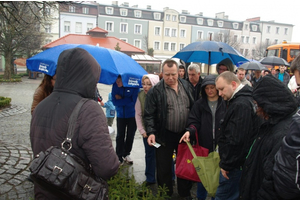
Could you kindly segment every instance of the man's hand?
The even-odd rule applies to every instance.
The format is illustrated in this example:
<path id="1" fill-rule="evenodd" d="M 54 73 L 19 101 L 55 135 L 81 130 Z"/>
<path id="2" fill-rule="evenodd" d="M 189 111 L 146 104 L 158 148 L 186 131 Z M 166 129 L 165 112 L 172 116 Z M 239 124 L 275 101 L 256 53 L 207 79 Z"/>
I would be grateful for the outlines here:
<path id="1" fill-rule="evenodd" d="M 150 146 L 154 146 L 152 145 L 156 143 L 155 139 L 155 135 L 153 134 L 152 134 L 148 137 L 147 141 L 149 145 Z"/>
<path id="2" fill-rule="evenodd" d="M 225 171 L 225 170 L 221 168 L 221 172 L 223 176 L 224 177 L 229 180 L 229 177 L 226 175 L 230 172 L 229 171 Z"/>
<path id="3" fill-rule="evenodd" d="M 181 138 L 179 142 L 180 144 L 182 141 L 187 142 L 188 141 L 189 143 L 190 139 L 190 132 L 188 131 L 187 130 Z"/>
<path id="4" fill-rule="evenodd" d="M 116 94 L 115 97 L 117 100 L 122 99 L 122 97 L 120 95 Z"/>

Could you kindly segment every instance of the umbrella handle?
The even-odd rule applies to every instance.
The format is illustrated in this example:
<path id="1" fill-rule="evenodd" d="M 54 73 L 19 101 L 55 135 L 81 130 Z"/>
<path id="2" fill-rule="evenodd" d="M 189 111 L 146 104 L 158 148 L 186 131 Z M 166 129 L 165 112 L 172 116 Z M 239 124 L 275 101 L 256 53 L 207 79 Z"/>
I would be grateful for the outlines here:
<path id="1" fill-rule="evenodd" d="M 189 148 L 191 153 L 192 153 L 193 157 L 196 158 L 197 156 L 193 148 L 192 149 L 192 144 L 191 146 L 190 142 L 186 141 L 186 145 L 187 144 Z"/>

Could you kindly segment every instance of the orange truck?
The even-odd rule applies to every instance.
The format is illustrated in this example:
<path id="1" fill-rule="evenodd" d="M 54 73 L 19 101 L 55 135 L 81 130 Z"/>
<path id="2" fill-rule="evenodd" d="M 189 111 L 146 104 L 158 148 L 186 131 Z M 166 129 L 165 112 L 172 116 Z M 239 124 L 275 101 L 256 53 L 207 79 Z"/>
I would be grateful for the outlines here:
<path id="1" fill-rule="evenodd" d="M 278 44 L 269 46 L 266 50 L 266 57 L 269 56 L 276 56 L 284 59 L 289 63 L 291 63 L 296 56 L 300 53 L 300 43 L 287 43 L 285 40 L 282 44 Z M 278 66 L 275 66 L 275 68 L 277 67 L 278 69 Z M 288 70 L 289 72 L 289 68 L 288 66 Z"/>

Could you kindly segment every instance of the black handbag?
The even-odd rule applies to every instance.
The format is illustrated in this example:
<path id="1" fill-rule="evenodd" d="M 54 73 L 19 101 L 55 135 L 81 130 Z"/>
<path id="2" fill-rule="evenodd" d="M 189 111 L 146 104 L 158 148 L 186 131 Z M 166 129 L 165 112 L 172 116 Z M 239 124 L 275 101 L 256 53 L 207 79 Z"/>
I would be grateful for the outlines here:
<path id="1" fill-rule="evenodd" d="M 47 149 L 45 152 L 41 152 L 35 156 L 29 168 L 31 172 L 30 177 L 35 183 L 40 185 L 49 191 L 54 193 L 58 193 L 66 197 L 66 198 L 82 200 L 104 200 L 108 199 L 108 186 L 105 180 L 95 176 L 90 166 L 86 164 L 77 156 L 69 152 L 72 147 L 71 138 L 72 140 L 78 114 L 81 107 L 88 99 L 83 98 L 78 102 L 71 115 L 68 122 L 68 130 L 66 138 L 62 143 L 60 147 L 53 146 Z"/>

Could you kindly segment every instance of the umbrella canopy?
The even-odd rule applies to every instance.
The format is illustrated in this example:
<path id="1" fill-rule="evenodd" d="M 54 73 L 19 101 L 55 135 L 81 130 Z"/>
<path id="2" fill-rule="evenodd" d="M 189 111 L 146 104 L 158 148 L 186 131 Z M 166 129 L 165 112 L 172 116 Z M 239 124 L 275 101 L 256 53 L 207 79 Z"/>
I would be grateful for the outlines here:
<path id="1" fill-rule="evenodd" d="M 259 71 L 263 70 L 267 70 L 267 68 L 262 64 L 258 62 L 254 61 L 249 61 L 251 62 L 247 62 L 239 66 L 239 68 L 244 68 L 246 70 L 261 70 Z"/>
<path id="2" fill-rule="evenodd" d="M 141 87 L 141 79 L 143 75 L 147 74 L 143 67 L 142 67 L 133 59 L 127 55 L 121 52 L 109 49 L 102 47 L 90 45 L 68 44 L 64 44 L 46 50 L 30 58 L 26 61 L 27 68 L 32 71 L 36 71 L 44 73 L 52 76 L 56 73 L 57 61 L 60 53 L 67 49 L 76 48 L 76 47 L 84 49 L 90 53 L 97 61 L 101 67 L 101 73 L 99 83 L 103 83 L 109 85 L 114 83 L 119 75 L 121 75 L 124 87 Z"/>
<path id="3" fill-rule="evenodd" d="M 281 65 L 290 66 L 290 65 L 287 61 L 282 58 L 274 56 L 269 56 L 267 57 L 266 57 L 260 60 L 260 63 L 265 65 L 269 65 L 276 66 Z"/>
<path id="4" fill-rule="evenodd" d="M 239 52 L 229 45 L 225 43 L 221 42 L 209 41 L 200 41 L 198 42 L 194 42 L 188 45 L 180 51 L 173 56 L 173 58 L 178 58 L 184 61 L 185 62 L 194 62 L 205 63 L 209 65 L 218 63 L 223 60 L 223 59 L 228 58 L 236 65 L 238 62 L 243 61 L 248 61 L 247 59 L 242 56 Z"/>

